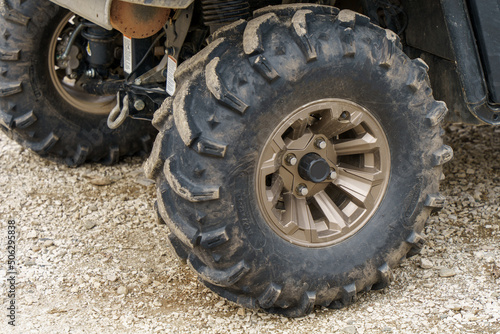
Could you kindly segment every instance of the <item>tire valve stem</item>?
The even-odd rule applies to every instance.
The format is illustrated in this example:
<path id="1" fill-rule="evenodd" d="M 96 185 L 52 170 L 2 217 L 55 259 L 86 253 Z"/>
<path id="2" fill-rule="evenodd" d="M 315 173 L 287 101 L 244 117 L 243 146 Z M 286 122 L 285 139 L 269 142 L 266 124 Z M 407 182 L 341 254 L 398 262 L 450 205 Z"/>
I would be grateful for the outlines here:
<path id="1" fill-rule="evenodd" d="M 285 161 L 288 165 L 293 166 L 295 166 L 296 165 L 298 161 L 295 155 L 293 154 L 288 154 L 285 159 Z"/>
<path id="2" fill-rule="evenodd" d="M 309 191 L 306 185 L 304 184 L 299 184 L 296 189 L 297 194 L 300 196 L 306 196 L 309 192 Z"/>
<path id="3" fill-rule="evenodd" d="M 334 180 L 337 179 L 337 172 L 333 169 L 332 168 L 328 177 L 330 180 Z"/>

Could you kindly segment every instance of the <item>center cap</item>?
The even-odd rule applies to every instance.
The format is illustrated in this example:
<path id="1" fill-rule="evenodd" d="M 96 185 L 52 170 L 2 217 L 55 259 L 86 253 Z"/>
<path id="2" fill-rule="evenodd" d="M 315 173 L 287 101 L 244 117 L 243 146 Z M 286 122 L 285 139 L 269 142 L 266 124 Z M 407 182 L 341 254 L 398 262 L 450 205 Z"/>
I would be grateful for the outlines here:
<path id="1" fill-rule="evenodd" d="M 324 181 L 329 175 L 331 170 L 329 165 L 319 154 L 315 153 L 309 153 L 303 157 L 300 161 L 298 168 L 299 175 L 304 179 L 315 183 L 319 183 Z"/>

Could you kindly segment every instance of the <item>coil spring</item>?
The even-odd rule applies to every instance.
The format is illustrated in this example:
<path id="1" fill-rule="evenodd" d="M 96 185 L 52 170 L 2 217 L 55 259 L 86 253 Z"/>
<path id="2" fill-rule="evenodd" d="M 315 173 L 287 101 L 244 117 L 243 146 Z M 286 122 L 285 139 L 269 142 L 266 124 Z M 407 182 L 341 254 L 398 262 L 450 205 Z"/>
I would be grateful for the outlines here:
<path id="1" fill-rule="evenodd" d="M 238 20 L 239 19 L 247 19 L 250 15 L 250 8 L 248 0 L 201 0 L 204 23 L 208 26 L 218 26 L 227 24 Z"/>

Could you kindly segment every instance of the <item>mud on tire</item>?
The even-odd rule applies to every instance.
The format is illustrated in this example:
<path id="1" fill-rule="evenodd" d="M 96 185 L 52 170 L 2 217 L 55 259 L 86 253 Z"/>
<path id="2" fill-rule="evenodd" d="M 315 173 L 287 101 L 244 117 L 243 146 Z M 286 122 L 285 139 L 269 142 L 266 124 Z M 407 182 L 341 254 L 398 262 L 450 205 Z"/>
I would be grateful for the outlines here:
<path id="1" fill-rule="evenodd" d="M 43 156 L 74 166 L 90 161 L 99 161 L 106 164 L 116 163 L 121 156 L 149 152 L 157 131 L 147 122 L 128 119 L 119 129 L 111 130 L 106 125 L 107 114 L 87 112 L 72 105 L 57 91 L 51 77 L 49 66 L 50 45 L 58 26 L 63 20 L 68 18 L 69 12 L 45 0 L 12 1 L 7 0 L 0 2 L 0 73 L 1 77 L 0 88 L 0 128 L 17 142 Z"/>
<path id="2" fill-rule="evenodd" d="M 445 201 L 438 191 L 442 165 L 452 157 L 451 149 L 442 143 L 440 123 L 447 111 L 445 104 L 433 99 L 426 72 L 428 66 L 419 59 L 411 60 L 403 53 L 397 35 L 370 24 L 368 18 L 350 11 L 321 6 L 297 5 L 270 7 L 255 12 L 251 22 L 239 21 L 215 33 L 210 44 L 202 52 L 180 66 L 177 73 L 178 90 L 173 98 L 169 98 L 155 115 L 154 125 L 160 130 L 145 172 L 157 181 L 158 213 L 171 231 L 171 242 L 178 255 L 194 269 L 206 286 L 225 298 L 250 308 L 259 308 L 288 316 L 301 316 L 310 312 L 317 306 L 336 308 L 348 305 L 356 300 L 356 293 L 386 286 L 390 281 L 392 268 L 410 251 L 418 250 L 424 244 L 420 233 L 430 212 L 441 207 Z M 319 245 L 296 245 L 291 238 L 278 234 L 259 203 L 259 160 L 265 150 L 266 143 L 280 123 L 293 112 L 312 102 L 339 99 L 364 107 L 370 113 L 385 134 L 389 150 L 390 173 L 386 177 L 387 185 L 371 215 L 361 228 L 342 240 Z M 328 138 L 333 147 L 342 139 L 343 133 Z"/>

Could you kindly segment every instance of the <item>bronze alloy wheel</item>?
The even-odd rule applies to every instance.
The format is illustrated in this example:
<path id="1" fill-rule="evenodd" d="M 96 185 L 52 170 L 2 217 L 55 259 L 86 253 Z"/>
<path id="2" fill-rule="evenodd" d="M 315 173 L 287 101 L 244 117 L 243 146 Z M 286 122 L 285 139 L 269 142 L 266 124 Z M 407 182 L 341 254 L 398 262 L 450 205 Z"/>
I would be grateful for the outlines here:
<path id="1" fill-rule="evenodd" d="M 48 62 L 50 78 L 56 90 L 64 100 L 74 107 L 87 113 L 102 115 L 108 115 L 116 103 L 116 96 L 99 96 L 90 94 L 84 91 L 80 86 L 77 80 L 68 78 L 67 74 L 65 69 L 59 66 L 63 61 L 57 59 L 58 55 L 65 49 L 69 38 L 76 28 L 74 13 L 69 12 L 58 24 L 50 41 L 49 50 Z M 73 45 L 70 53 L 68 59 L 64 61 L 66 66 L 77 66 L 82 58 L 81 52 L 77 46 Z"/>
<path id="2" fill-rule="evenodd" d="M 293 112 L 277 126 L 265 144 L 258 163 L 256 188 L 260 207 L 264 214 L 267 222 L 278 235 L 292 243 L 307 247 L 323 247 L 335 244 L 351 236 L 366 224 L 377 208 L 385 193 L 390 173 L 390 156 L 388 143 L 382 127 L 370 112 L 358 104 L 346 100 L 336 99 L 326 99 L 313 102 L 303 106 Z"/>

